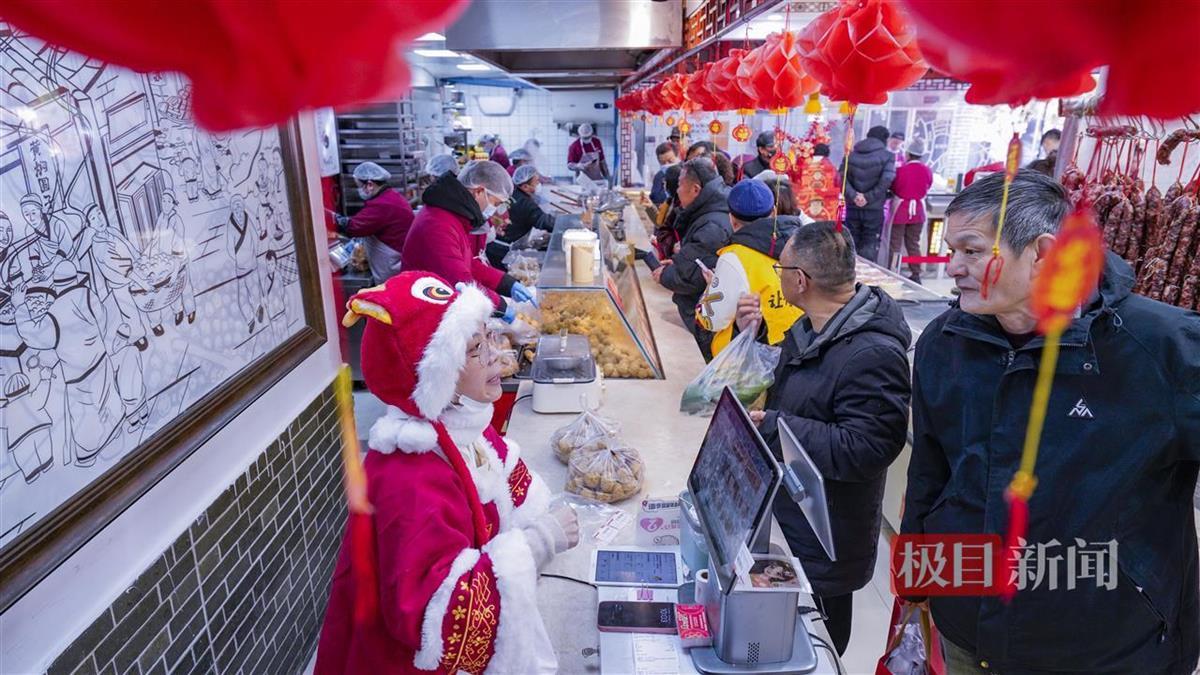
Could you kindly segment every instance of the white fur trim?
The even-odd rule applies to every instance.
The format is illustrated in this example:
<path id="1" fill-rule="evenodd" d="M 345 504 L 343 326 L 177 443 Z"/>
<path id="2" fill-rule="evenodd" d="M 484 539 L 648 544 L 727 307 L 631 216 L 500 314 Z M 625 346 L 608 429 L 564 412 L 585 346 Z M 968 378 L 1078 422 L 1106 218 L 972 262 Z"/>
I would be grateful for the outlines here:
<path id="1" fill-rule="evenodd" d="M 479 550 L 468 548 L 462 550 L 452 564 L 448 574 L 432 597 L 426 608 L 422 625 L 421 648 L 414 656 L 414 664 L 416 668 L 428 671 L 437 669 L 443 657 L 444 646 L 442 636 L 443 624 L 451 596 L 459 579 L 476 566 L 481 556 Z"/>
<path id="2" fill-rule="evenodd" d="M 465 363 L 468 342 L 480 329 L 493 312 L 493 302 L 475 285 L 464 285 L 460 291 L 460 295 L 447 309 L 424 351 L 417 368 L 417 383 L 412 396 L 422 415 L 429 419 L 438 419 L 452 400 L 457 386 L 459 373 Z"/>
<path id="3" fill-rule="evenodd" d="M 512 515 L 513 521 L 512 526 L 520 528 L 527 526 L 548 512 L 552 496 L 550 490 L 544 480 L 530 468 L 532 480 L 528 489 L 525 500 L 521 506 L 514 509 Z"/>
<path id="4" fill-rule="evenodd" d="M 504 442 L 507 447 L 507 452 L 503 465 L 504 482 L 502 495 L 495 500 L 501 517 L 501 531 L 528 526 L 540 516 L 548 512 L 551 495 L 549 488 L 537 473 L 526 464 L 526 469 L 530 472 L 532 479 L 524 501 L 520 507 L 516 507 L 508 484 L 508 478 L 520 458 L 520 447 L 515 441 L 505 438 Z M 499 465 L 499 453 L 485 438 L 481 438 L 480 445 L 489 453 L 489 460 Z"/>
<path id="5" fill-rule="evenodd" d="M 369 433 L 368 444 L 371 450 L 387 454 L 397 450 L 407 453 L 418 454 L 430 451 L 438 447 L 437 433 L 434 427 L 429 421 L 411 416 L 394 406 L 388 406 L 387 411 L 372 426 Z"/>
<path id="6" fill-rule="evenodd" d="M 537 669 L 538 635 L 544 629 L 537 601 L 537 573 L 532 552 L 521 530 L 501 533 L 482 549 L 490 556 L 500 595 L 500 617 L 494 647 L 494 654 L 487 669 L 487 673 L 508 674 L 534 673 Z"/>

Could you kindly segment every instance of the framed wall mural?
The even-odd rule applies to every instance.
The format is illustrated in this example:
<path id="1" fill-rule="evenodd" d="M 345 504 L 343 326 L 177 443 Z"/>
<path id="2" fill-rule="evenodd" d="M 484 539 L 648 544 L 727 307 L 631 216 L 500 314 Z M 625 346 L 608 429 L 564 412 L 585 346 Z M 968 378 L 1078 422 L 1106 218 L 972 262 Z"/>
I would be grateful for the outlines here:
<path id="1" fill-rule="evenodd" d="M 202 132 L 188 119 L 190 84 L 175 74 L 138 74 L 51 47 L 0 22 L 0 610 L 17 599 L 325 340 L 311 221 L 294 127 L 258 129 L 215 135 Z"/>

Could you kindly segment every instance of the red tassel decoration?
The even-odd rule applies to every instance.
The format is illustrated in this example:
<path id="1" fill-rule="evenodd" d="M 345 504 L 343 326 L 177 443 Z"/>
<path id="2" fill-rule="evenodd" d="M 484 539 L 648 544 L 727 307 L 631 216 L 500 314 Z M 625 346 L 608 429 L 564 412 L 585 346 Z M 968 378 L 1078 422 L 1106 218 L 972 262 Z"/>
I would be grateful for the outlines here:
<path id="1" fill-rule="evenodd" d="M 1001 598 L 1007 603 L 1015 596 L 1018 586 L 1016 575 L 1017 562 L 1021 554 L 1022 542 L 1027 537 L 1029 518 L 1029 499 L 1036 485 L 1036 479 L 1031 474 L 1018 470 L 1006 492 L 1006 498 L 1009 504 L 1008 527 L 1002 560 L 1003 588 Z"/>
<path id="2" fill-rule="evenodd" d="M 350 558 L 355 591 L 354 608 L 354 621 L 358 624 L 372 623 L 376 620 L 379 608 L 375 545 L 372 516 L 367 513 L 350 512 L 349 517 Z"/>

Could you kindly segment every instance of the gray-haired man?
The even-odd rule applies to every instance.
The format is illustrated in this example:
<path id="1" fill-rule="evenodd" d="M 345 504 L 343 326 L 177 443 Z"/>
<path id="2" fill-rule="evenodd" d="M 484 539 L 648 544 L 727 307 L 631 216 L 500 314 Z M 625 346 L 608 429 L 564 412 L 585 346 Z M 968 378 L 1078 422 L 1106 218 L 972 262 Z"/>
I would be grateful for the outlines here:
<path id="1" fill-rule="evenodd" d="M 1200 652 L 1200 591 L 1193 497 L 1200 460 L 1200 316 L 1131 294 L 1133 275 L 1125 261 L 1107 252 L 1102 281 L 1063 336 L 1036 469 L 1038 486 L 1031 500 L 1026 567 L 1044 574 L 1020 574 L 1017 596 L 1006 606 L 997 595 L 931 596 L 933 617 L 944 638 L 949 672 L 1036 672 L 1191 673 Z M 1069 207 L 1064 188 L 1045 175 L 1021 170 L 1011 187 L 1001 245 L 1004 269 L 985 297 L 981 291 L 1003 189 L 1003 174 L 995 174 L 971 184 L 948 206 L 946 240 L 952 252 L 948 268 L 962 294 L 957 305 L 930 324 L 918 342 L 914 363 L 913 408 L 914 439 L 902 529 L 904 534 L 1004 534 L 1008 525 L 1004 492 L 1018 466 L 1043 342 L 1031 306 L 1031 289 Z"/>

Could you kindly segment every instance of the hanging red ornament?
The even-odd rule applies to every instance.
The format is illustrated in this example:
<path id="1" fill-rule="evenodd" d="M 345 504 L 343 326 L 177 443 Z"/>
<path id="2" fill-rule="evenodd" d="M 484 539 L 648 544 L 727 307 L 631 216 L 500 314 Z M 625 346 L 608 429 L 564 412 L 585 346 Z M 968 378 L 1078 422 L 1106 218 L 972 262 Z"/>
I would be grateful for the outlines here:
<path id="1" fill-rule="evenodd" d="M 791 167 L 791 163 L 786 155 L 778 151 L 771 159 L 769 163 L 770 168 L 776 173 L 781 175 L 787 173 Z"/>
<path id="2" fill-rule="evenodd" d="M 104 62 L 142 72 L 180 72 L 187 77 L 192 88 L 191 111 L 198 125 L 213 132 L 283 124 L 301 110 L 324 107 L 346 108 L 370 102 L 396 100 L 410 88 L 411 76 L 404 55 L 406 46 L 423 33 L 450 25 L 467 3 L 460 0 L 365 0 L 332 22 L 324 5 L 303 5 L 300 10 L 288 2 L 229 2 L 222 0 L 196 0 L 182 3 L 145 0 L 88 3 L 36 0 L 4 0 L 2 14 L 14 34 L 29 33 L 48 43 Z M 83 68 L 86 60 L 77 55 L 45 53 L 61 71 Z"/>
<path id="3" fill-rule="evenodd" d="M 709 123 L 708 128 L 711 134 L 716 135 L 720 134 L 723 130 L 723 125 L 718 119 L 714 119 Z"/>
<path id="4" fill-rule="evenodd" d="M 684 98 L 683 83 L 680 76 L 670 76 L 663 84 L 660 92 L 667 109 L 672 110 L 679 110 L 683 108 L 685 102 Z"/>
<path id="5" fill-rule="evenodd" d="M 681 134 L 685 135 L 690 133 L 692 127 L 690 123 L 685 119 L 679 123 L 678 128 Z"/>
<path id="6" fill-rule="evenodd" d="M 747 52 L 741 49 L 732 49 L 726 57 L 715 62 L 706 77 L 706 84 L 718 103 L 718 109 L 725 110 L 746 110 L 745 114 L 749 114 L 755 106 L 754 100 L 742 90 L 738 83 L 737 76 L 741 60 Z"/>
<path id="7" fill-rule="evenodd" d="M 715 63 L 710 61 L 688 77 L 685 88 L 685 94 L 688 99 L 697 105 L 697 110 L 712 111 L 721 109 L 720 103 L 713 95 L 707 84 L 708 76 Z"/>
<path id="8" fill-rule="evenodd" d="M 676 117 L 672 114 L 670 114 L 665 117 L 665 122 L 667 126 L 674 127 L 676 123 Z"/>
<path id="9" fill-rule="evenodd" d="M 777 145 L 784 143 L 787 139 L 787 134 L 781 127 L 777 127 L 774 132 L 774 137 Z"/>
<path id="10" fill-rule="evenodd" d="M 750 139 L 752 132 L 749 126 L 748 126 L 744 122 L 740 123 L 732 129 L 731 133 L 734 139 L 740 142 L 745 142 Z"/>
<path id="11" fill-rule="evenodd" d="M 856 0 L 842 3 L 817 17 L 800 34 L 798 47 L 804 69 L 819 82 L 824 93 L 831 99 L 860 103 L 881 104 L 887 102 L 887 92 L 908 87 L 927 72 L 928 67 L 922 58 L 916 42 L 916 34 L 896 0 Z M 961 3 L 973 7 L 974 3 Z"/>
<path id="12" fill-rule="evenodd" d="M 749 107 L 755 109 L 762 109 L 766 107 L 756 91 L 752 82 L 753 75 L 762 69 L 763 47 L 759 46 L 751 50 L 744 55 L 738 65 L 736 81 L 738 87 L 753 104 Z"/>
<path id="13" fill-rule="evenodd" d="M 809 94 L 816 92 L 819 86 L 816 80 L 805 72 L 797 45 L 797 35 L 790 31 L 769 34 L 762 46 L 755 50 L 759 52 L 758 57 L 749 64 L 747 76 L 741 80 L 744 89 L 749 89 L 761 108 L 765 108 L 777 114 L 782 110 L 802 105 Z M 742 72 L 739 68 L 739 78 Z"/>

